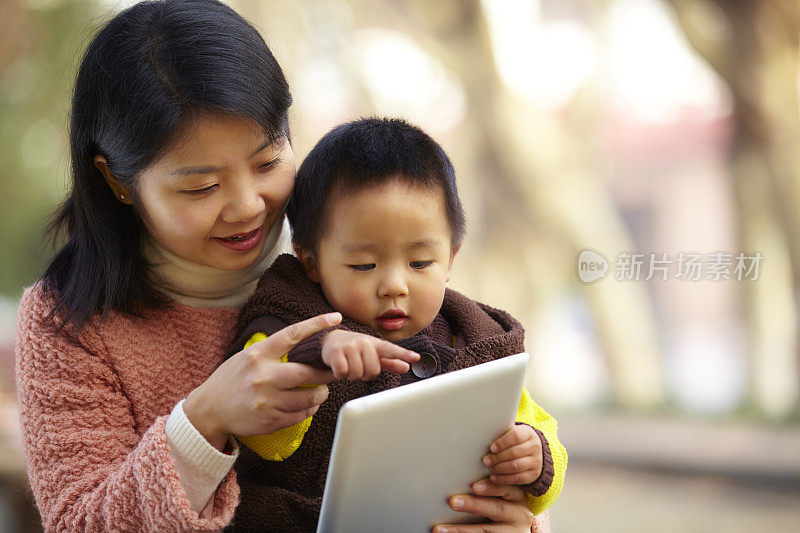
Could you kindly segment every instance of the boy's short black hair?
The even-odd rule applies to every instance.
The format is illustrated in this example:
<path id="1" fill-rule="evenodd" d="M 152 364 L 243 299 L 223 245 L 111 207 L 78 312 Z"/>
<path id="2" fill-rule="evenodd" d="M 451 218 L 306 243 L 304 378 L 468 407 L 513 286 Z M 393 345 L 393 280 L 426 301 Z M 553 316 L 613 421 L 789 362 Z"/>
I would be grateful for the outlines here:
<path id="1" fill-rule="evenodd" d="M 297 172 L 294 188 L 287 207 L 287 215 L 293 231 L 293 243 L 301 248 L 315 252 L 330 213 L 330 199 L 336 194 L 381 184 L 394 179 L 399 179 L 409 184 L 441 190 L 445 201 L 445 208 L 451 231 L 451 245 L 454 250 L 461 244 L 465 231 L 465 216 L 458 194 L 453 166 L 441 146 L 422 130 L 400 119 L 380 118 L 363 118 L 336 127 L 321 138 L 306 157 Z"/>

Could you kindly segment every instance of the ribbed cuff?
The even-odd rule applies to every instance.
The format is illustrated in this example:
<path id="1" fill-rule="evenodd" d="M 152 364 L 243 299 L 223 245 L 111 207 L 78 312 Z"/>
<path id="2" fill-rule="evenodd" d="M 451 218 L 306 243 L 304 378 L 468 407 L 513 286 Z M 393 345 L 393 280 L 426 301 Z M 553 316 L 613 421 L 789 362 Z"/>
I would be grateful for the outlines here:
<path id="1" fill-rule="evenodd" d="M 307 364 L 315 367 L 328 369 L 327 365 L 323 362 L 321 353 L 322 349 L 322 342 L 327 334 L 337 328 L 337 326 L 332 326 L 316 333 L 303 340 L 290 350 L 288 354 L 288 361 Z"/>
<path id="2" fill-rule="evenodd" d="M 229 455 L 218 450 L 208 442 L 186 417 L 182 407 L 185 399 L 182 399 L 174 408 L 166 422 L 165 432 L 175 449 L 185 460 L 210 477 L 221 479 L 233 466 L 239 453 L 239 447 L 234 438 L 229 436 L 229 441 L 233 447 L 233 453 Z"/>
<path id="3" fill-rule="evenodd" d="M 525 492 L 534 496 L 542 496 L 547 492 L 552 484 L 555 474 L 552 456 L 548 441 L 542 432 L 536 428 L 522 422 L 516 422 L 517 425 L 523 424 L 527 425 L 533 429 L 540 439 L 542 444 L 542 458 L 543 456 L 542 470 L 539 477 L 532 482 L 526 485 L 520 486 Z"/>

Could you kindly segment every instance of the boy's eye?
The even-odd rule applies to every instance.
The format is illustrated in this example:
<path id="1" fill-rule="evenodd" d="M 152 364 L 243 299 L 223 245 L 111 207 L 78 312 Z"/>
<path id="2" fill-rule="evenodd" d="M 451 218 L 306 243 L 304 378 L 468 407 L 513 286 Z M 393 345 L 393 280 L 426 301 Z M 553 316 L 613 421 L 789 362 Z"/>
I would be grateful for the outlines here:
<path id="1" fill-rule="evenodd" d="M 202 189 L 190 190 L 185 190 L 181 192 L 183 192 L 192 195 L 203 195 L 208 193 L 212 191 L 217 185 L 215 184 L 210 186 L 209 186 Z"/>
<path id="2" fill-rule="evenodd" d="M 414 269 L 423 269 L 429 266 L 434 262 L 430 260 L 426 260 L 428 261 L 413 261 L 408 264 Z"/>
<path id="3" fill-rule="evenodd" d="M 347 265 L 352 269 L 358 271 L 367 271 L 371 270 L 375 268 L 375 264 L 357 264 L 353 265 Z"/>

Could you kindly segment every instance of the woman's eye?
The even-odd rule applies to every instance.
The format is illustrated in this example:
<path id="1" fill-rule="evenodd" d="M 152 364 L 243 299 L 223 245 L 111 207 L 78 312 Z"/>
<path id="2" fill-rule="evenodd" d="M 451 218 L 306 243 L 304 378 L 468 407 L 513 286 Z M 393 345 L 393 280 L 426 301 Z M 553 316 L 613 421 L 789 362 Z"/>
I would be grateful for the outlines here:
<path id="1" fill-rule="evenodd" d="M 357 264 L 353 265 L 349 265 L 350 268 L 357 271 L 367 271 L 371 270 L 375 268 L 375 264 Z"/>
<path id="2" fill-rule="evenodd" d="M 208 186 L 202 189 L 190 190 L 185 190 L 182 192 L 192 195 L 202 195 L 210 193 L 216 186 L 217 188 L 217 184 L 216 184 Z"/>
<path id="3" fill-rule="evenodd" d="M 268 170 L 274 167 L 279 163 L 281 162 L 281 158 L 276 158 L 274 159 L 269 161 L 260 165 L 259 165 L 258 169 L 263 171 L 264 170 Z"/>
<path id="4" fill-rule="evenodd" d="M 414 269 L 423 269 L 429 266 L 434 262 L 430 260 L 426 260 L 428 261 L 414 261 L 409 263 L 410 267 Z"/>

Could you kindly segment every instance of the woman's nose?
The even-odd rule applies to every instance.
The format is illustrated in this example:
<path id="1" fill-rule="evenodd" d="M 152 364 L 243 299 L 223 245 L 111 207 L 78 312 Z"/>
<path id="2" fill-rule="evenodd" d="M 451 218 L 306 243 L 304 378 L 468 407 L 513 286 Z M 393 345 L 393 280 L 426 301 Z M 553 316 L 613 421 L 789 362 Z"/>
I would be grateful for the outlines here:
<path id="1" fill-rule="evenodd" d="M 381 280 L 379 288 L 379 295 L 382 297 L 389 297 L 394 298 L 407 296 L 408 292 L 408 287 L 405 277 L 399 269 L 392 269 L 387 271 Z"/>
<path id="2" fill-rule="evenodd" d="M 266 207 L 264 200 L 258 188 L 252 183 L 243 183 L 242 185 L 231 188 L 227 196 L 225 205 L 221 214 L 222 221 L 235 223 L 236 222 L 251 221 L 259 217 Z"/>

